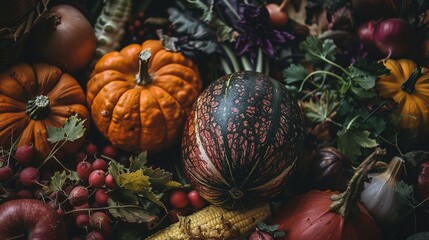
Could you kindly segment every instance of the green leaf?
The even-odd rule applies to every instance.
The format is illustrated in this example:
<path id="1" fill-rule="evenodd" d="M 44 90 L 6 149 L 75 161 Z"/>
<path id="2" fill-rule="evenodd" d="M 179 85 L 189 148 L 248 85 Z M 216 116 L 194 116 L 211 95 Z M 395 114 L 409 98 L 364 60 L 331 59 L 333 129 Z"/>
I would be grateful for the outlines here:
<path id="1" fill-rule="evenodd" d="M 302 82 L 308 74 L 307 70 L 301 65 L 298 65 L 292 64 L 282 72 L 285 79 L 286 84 L 292 84 L 298 82 Z"/>
<path id="2" fill-rule="evenodd" d="M 46 126 L 48 134 L 48 138 L 47 140 L 52 143 L 56 143 L 62 141 L 74 141 L 84 136 L 85 132 L 84 122 L 87 120 L 85 119 L 82 120 L 78 118 L 77 114 L 68 118 L 61 127 L 58 128 L 54 127 Z"/>
<path id="3" fill-rule="evenodd" d="M 368 120 L 367 122 L 372 129 L 376 134 L 381 134 L 386 128 L 386 121 L 381 117 L 375 116 L 371 116 Z"/>
<path id="4" fill-rule="evenodd" d="M 157 188 L 165 188 L 167 183 L 172 179 L 173 174 L 160 168 L 156 168 L 150 167 L 152 168 L 148 168 L 144 169 L 144 174 L 148 176 L 152 187 Z"/>
<path id="5" fill-rule="evenodd" d="M 352 128 L 348 129 L 344 127 L 338 133 L 338 139 L 337 141 L 338 145 L 338 149 L 346 156 L 353 161 L 361 154 L 361 150 L 360 152 L 361 147 L 368 148 L 376 147 L 378 144 L 375 139 L 369 138 L 370 132 L 368 131 L 364 131 L 360 129 Z"/>
<path id="6" fill-rule="evenodd" d="M 409 152 L 408 152 L 404 154 L 403 158 L 408 162 L 412 164 L 412 166 L 417 167 L 419 167 L 423 162 L 428 161 L 429 157 L 429 151 L 417 150 Z"/>
<path id="7" fill-rule="evenodd" d="M 303 102 L 302 104 L 305 111 L 306 117 L 311 121 L 315 123 L 325 121 L 334 117 L 339 106 L 339 103 L 335 94 L 329 92 L 325 92 L 318 101 L 313 101 L 311 98 L 309 102 Z"/>
<path id="8" fill-rule="evenodd" d="M 219 41 L 223 42 L 228 41 L 234 41 L 234 32 L 233 28 L 232 28 L 227 25 L 222 21 L 218 18 L 216 17 L 212 19 L 213 20 L 209 24 L 218 30 L 216 32 L 219 39 Z"/>
<path id="9" fill-rule="evenodd" d="M 111 161 L 109 162 L 108 171 L 112 176 L 119 185 L 120 183 L 119 175 L 125 173 L 125 167 L 121 164 L 115 161 Z"/>
<path id="10" fill-rule="evenodd" d="M 300 46 L 303 51 L 304 49 L 305 55 L 305 59 L 309 62 L 315 64 L 322 63 L 326 63 L 325 59 L 330 61 L 334 61 L 337 48 L 333 40 L 331 39 L 326 39 L 322 41 L 317 38 L 316 36 L 311 35 L 309 36 L 308 36 L 304 42 L 302 42 Z"/>
<path id="11" fill-rule="evenodd" d="M 150 187 L 149 177 L 144 175 L 143 170 L 144 169 L 140 169 L 138 170 L 133 172 L 127 173 L 123 173 L 119 175 L 119 186 L 136 193 L 139 193 L 146 189 Z"/>
<path id="12" fill-rule="evenodd" d="M 370 74 L 352 66 L 350 68 L 352 83 L 356 84 L 366 90 L 371 89 L 375 86 L 375 82 L 377 78 L 377 76 L 370 75 Z"/>
<path id="13" fill-rule="evenodd" d="M 377 97 L 376 96 L 375 92 L 365 89 L 358 85 L 351 85 L 350 89 L 354 95 L 356 99 L 371 99 L 375 97 Z"/>
<path id="14" fill-rule="evenodd" d="M 352 65 L 353 68 L 358 69 L 363 72 L 365 72 L 370 75 L 375 76 L 387 75 L 390 74 L 390 70 L 385 67 L 383 63 L 379 62 L 368 62 L 366 59 L 362 58 L 358 58 L 356 62 Z"/>
<path id="15" fill-rule="evenodd" d="M 120 202 L 125 205 L 137 205 L 139 204 L 139 200 L 138 196 L 133 193 L 133 192 L 126 189 L 122 188 L 119 187 L 111 191 L 109 195 L 111 199 L 112 199 L 117 202 Z"/>
<path id="16" fill-rule="evenodd" d="M 51 178 L 48 184 L 43 189 L 46 194 L 62 190 L 64 185 L 66 182 L 70 182 L 74 183 L 79 181 L 80 179 L 76 171 L 67 171 L 63 170 L 65 171 L 56 171 L 54 175 Z"/>
<path id="17" fill-rule="evenodd" d="M 200 0 L 187 0 L 186 6 L 187 5 L 189 5 L 189 7 L 197 8 L 201 10 L 202 11 L 202 15 L 201 20 L 206 21 L 210 21 L 213 17 L 212 11 L 210 10 L 210 6 L 206 5 L 205 3 Z"/>
<path id="18" fill-rule="evenodd" d="M 146 168 L 147 160 L 147 153 L 148 152 L 144 151 L 135 156 L 131 156 L 130 159 L 130 164 L 129 171 L 131 172 L 135 171 L 139 169 L 144 169 Z"/>
<path id="19" fill-rule="evenodd" d="M 168 211 L 164 204 L 163 203 L 157 195 L 150 190 L 146 189 L 144 189 L 139 196 L 146 198 L 150 201 L 154 203 L 162 208 L 167 212 Z"/>
<path id="20" fill-rule="evenodd" d="M 416 202 L 414 195 L 414 190 L 412 185 L 408 185 L 408 184 L 401 180 L 401 181 L 397 182 L 395 192 L 402 207 L 400 212 L 405 216 L 409 214 L 414 210 L 414 206 Z"/>
<path id="21" fill-rule="evenodd" d="M 139 223 L 152 222 L 157 220 L 159 218 L 155 215 L 154 215 L 137 205 L 133 206 L 127 205 L 125 206 L 119 202 L 114 201 L 112 198 L 109 198 L 108 203 L 109 209 L 109 213 L 114 217 L 123 221 L 133 223 Z"/>

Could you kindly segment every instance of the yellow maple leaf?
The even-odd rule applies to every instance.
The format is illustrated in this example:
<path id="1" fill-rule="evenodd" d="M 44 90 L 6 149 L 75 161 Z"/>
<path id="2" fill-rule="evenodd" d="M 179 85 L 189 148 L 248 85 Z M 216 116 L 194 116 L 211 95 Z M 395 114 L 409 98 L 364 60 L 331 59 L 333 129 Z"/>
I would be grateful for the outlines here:
<path id="1" fill-rule="evenodd" d="M 123 173 L 119 175 L 119 178 L 120 186 L 128 190 L 135 192 L 140 192 L 150 187 L 149 176 L 145 176 L 142 169 L 139 169 L 135 171 L 130 173 Z"/>

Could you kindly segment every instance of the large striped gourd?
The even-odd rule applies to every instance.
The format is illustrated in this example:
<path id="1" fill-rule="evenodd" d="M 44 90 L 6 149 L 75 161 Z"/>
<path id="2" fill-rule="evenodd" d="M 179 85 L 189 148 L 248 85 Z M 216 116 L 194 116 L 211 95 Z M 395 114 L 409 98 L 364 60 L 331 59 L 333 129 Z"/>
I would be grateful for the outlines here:
<path id="1" fill-rule="evenodd" d="M 184 170 L 191 184 L 205 199 L 214 204 L 227 208 L 237 208 L 254 205 L 256 202 L 265 201 L 279 192 L 290 174 L 303 148 L 304 130 L 302 114 L 296 102 L 282 84 L 260 73 L 248 71 L 243 71 L 224 76 L 213 82 L 199 97 L 186 123 L 182 144 L 182 150 Z"/>

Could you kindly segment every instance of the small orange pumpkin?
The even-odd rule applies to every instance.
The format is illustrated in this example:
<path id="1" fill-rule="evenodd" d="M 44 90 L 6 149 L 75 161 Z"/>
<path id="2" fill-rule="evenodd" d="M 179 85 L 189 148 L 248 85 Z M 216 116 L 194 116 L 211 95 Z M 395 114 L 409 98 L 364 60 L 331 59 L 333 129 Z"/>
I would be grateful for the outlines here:
<path id="1" fill-rule="evenodd" d="M 429 139 L 429 73 L 427 68 L 417 66 L 413 61 L 406 59 L 395 60 L 389 59 L 384 61 L 384 65 L 390 70 L 390 75 L 381 76 L 377 82 L 377 86 L 380 96 L 387 99 L 391 98 L 396 101 L 398 105 L 397 112 L 400 116 L 400 127 L 407 129 L 409 129 L 416 134 L 419 139 Z"/>
<path id="2" fill-rule="evenodd" d="M 70 74 L 63 74 L 61 70 L 57 67 L 45 64 L 37 64 L 31 65 L 24 63 L 20 63 L 0 74 L 0 146 L 7 148 L 18 139 L 17 146 L 19 146 L 30 143 L 34 145 L 36 162 L 40 163 L 45 160 L 48 155 L 53 148 L 53 144 L 47 141 L 48 136 L 46 127 L 61 127 L 70 116 L 77 114 L 79 118 L 84 119 L 89 118 L 89 112 L 85 104 L 85 98 L 84 91 L 75 79 Z M 59 159 L 66 154 L 70 154 L 76 152 L 85 140 L 85 136 L 75 141 L 68 142 L 61 147 L 56 155 Z M 89 120 L 85 120 L 85 128 L 88 129 L 89 124 Z"/>
<path id="3" fill-rule="evenodd" d="M 101 133 L 116 147 L 129 151 L 158 151 L 169 147 L 179 142 L 187 115 L 202 89 L 202 84 L 198 70 L 195 64 L 178 52 L 169 52 L 164 49 L 161 42 L 157 40 L 148 40 L 141 44 L 132 44 L 127 46 L 120 51 L 111 52 L 104 55 L 96 64 L 87 85 L 87 103 L 90 108 L 93 121 Z"/>

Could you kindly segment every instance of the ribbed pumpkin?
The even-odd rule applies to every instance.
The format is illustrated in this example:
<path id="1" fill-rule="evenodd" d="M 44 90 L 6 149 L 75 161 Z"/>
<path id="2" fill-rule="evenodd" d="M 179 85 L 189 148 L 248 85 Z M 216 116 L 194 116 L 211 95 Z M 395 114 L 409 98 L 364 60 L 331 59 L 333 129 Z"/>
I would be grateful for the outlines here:
<path id="1" fill-rule="evenodd" d="M 187 115 L 201 90 L 202 84 L 197 66 L 190 60 L 186 58 L 179 52 L 172 52 L 166 51 L 159 40 L 149 40 L 141 44 L 132 44 L 127 46 L 120 51 L 111 52 L 104 55 L 96 64 L 87 85 L 87 102 L 90 108 L 93 121 L 101 133 L 116 147 L 129 151 L 158 151 L 169 147 L 179 142 Z"/>
<path id="2" fill-rule="evenodd" d="M 239 72 L 224 76 L 214 82 L 200 95 L 186 124 L 182 147 L 184 170 L 191 184 L 205 199 L 214 204 L 230 209 L 251 206 L 258 202 L 265 201 L 279 192 L 291 173 L 296 161 L 302 150 L 304 137 L 304 121 L 297 103 L 282 84 L 262 74 L 250 72 Z"/>
<path id="3" fill-rule="evenodd" d="M 61 127 L 68 117 L 77 114 L 80 119 L 87 119 L 84 124 L 88 130 L 89 122 L 89 112 L 85 104 L 85 97 L 84 92 L 79 84 L 71 75 L 63 74 L 59 68 L 45 64 L 37 64 L 31 65 L 24 63 L 20 63 L 0 74 L 0 146 L 7 148 L 10 147 L 11 141 L 15 141 L 19 138 L 17 146 L 33 143 L 35 151 L 35 158 L 39 163 L 45 159 L 54 145 L 47 141 L 48 137 L 46 127 Z M 60 157 L 77 151 L 84 141 L 84 137 L 80 139 L 72 142 L 68 142 L 57 152 L 57 156 Z"/>
<path id="4" fill-rule="evenodd" d="M 396 101 L 398 104 L 397 112 L 400 116 L 400 127 L 408 129 L 417 134 L 418 138 L 423 139 L 429 139 L 429 73 L 427 68 L 417 66 L 413 61 L 406 59 L 395 60 L 389 59 L 384 61 L 384 65 L 390 70 L 390 75 L 381 76 L 377 82 L 377 86 L 380 96 L 387 99 L 390 98 Z"/>

